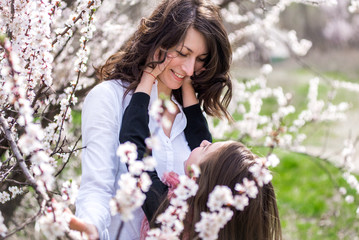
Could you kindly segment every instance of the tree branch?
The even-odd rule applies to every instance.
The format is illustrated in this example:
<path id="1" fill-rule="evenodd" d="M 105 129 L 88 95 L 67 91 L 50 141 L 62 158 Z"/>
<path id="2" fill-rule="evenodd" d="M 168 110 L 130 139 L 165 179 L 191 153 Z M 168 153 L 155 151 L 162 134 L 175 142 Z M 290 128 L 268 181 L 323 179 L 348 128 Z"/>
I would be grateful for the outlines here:
<path id="1" fill-rule="evenodd" d="M 78 20 L 82 18 L 82 16 L 85 11 L 81 11 L 77 17 L 73 20 L 73 24 L 75 24 Z M 63 32 L 58 35 L 57 36 L 62 36 L 66 34 L 72 27 L 73 26 L 68 26 Z M 89 8 L 90 7 L 94 4 L 94 1 L 91 1 L 89 2 L 87 7 Z M 56 38 L 52 43 L 52 47 L 58 40 L 58 38 L 56 37 Z"/>
<path id="2" fill-rule="evenodd" d="M 4 176 L 0 181 L 1 184 L 4 180 L 5 182 L 7 177 L 17 165 L 16 164 L 14 165 L 8 169 L 6 173 L 4 173 Z"/>
<path id="3" fill-rule="evenodd" d="M 70 152 L 68 157 L 67 159 L 61 168 L 55 175 L 56 178 L 60 173 L 61 173 L 68 163 L 72 154 L 76 149 L 75 149 L 82 136 L 82 134 L 77 140 L 75 144 Z"/>
<path id="4" fill-rule="evenodd" d="M 43 199 L 48 199 L 48 197 L 43 193 L 37 190 L 37 184 L 35 180 L 29 171 L 26 164 L 24 159 L 13 137 L 7 122 L 4 117 L 0 114 L 0 123 L 3 129 L 6 138 L 16 159 L 18 164 L 29 183 Z"/>
<path id="5" fill-rule="evenodd" d="M 32 223 L 33 222 L 40 216 L 44 209 L 46 204 L 46 200 L 43 200 L 41 204 L 40 203 L 40 208 L 36 215 L 33 216 L 28 219 L 22 224 L 14 230 L 8 234 L 3 237 L 0 237 L 0 239 L 5 239 L 13 235 L 17 232 L 21 230 L 27 226 L 27 225 Z"/>

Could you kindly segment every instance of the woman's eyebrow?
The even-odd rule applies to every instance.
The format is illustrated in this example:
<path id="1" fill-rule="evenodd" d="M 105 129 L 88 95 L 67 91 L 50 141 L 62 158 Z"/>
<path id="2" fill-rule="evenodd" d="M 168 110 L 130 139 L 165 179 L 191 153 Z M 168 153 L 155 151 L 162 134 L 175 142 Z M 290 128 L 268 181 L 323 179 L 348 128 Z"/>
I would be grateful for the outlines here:
<path id="1" fill-rule="evenodd" d="M 188 49 L 188 52 L 189 50 L 192 54 L 193 52 L 193 50 L 188 47 L 184 45 L 182 46 Z M 201 54 L 200 56 L 204 55 L 208 55 L 208 53 L 203 53 L 205 54 Z"/>
<path id="2" fill-rule="evenodd" d="M 193 49 L 192 51 L 189 47 L 185 46 L 183 46 L 189 50 L 187 51 L 191 51 L 189 52 L 193 53 Z"/>

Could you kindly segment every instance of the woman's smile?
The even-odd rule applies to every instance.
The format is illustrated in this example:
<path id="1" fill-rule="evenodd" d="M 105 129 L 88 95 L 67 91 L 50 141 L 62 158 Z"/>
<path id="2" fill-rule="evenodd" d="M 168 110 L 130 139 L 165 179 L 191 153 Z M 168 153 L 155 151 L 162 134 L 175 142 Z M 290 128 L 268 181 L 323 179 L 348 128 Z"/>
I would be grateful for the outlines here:
<path id="1" fill-rule="evenodd" d="M 185 75 L 182 75 L 178 73 L 173 70 L 171 70 L 173 74 L 175 79 L 179 81 L 182 81 L 184 79 Z"/>

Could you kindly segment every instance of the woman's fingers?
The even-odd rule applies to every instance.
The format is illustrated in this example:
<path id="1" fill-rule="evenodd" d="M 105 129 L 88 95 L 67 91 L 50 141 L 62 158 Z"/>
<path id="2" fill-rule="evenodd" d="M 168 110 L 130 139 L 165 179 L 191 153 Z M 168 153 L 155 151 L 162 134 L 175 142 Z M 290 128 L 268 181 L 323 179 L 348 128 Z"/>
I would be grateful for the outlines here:
<path id="1" fill-rule="evenodd" d="M 65 211 L 66 212 L 70 215 L 69 228 L 72 230 L 78 231 L 82 233 L 86 234 L 89 240 L 97 240 L 99 239 L 99 235 L 96 227 L 92 224 L 85 223 L 84 221 L 78 218 L 74 215 L 73 214 L 70 209 L 67 208 Z"/>
<path id="2" fill-rule="evenodd" d="M 172 60 L 172 59 L 176 57 L 176 55 L 171 51 L 172 52 L 167 51 L 167 52 L 162 50 L 162 55 L 165 54 L 165 56 L 161 56 L 162 59 L 159 58 L 160 53 L 160 49 L 159 49 L 155 52 L 157 52 L 157 60 L 155 61 L 159 61 L 163 60 L 163 57 L 165 57 L 165 59 L 163 63 L 157 64 L 156 68 L 153 70 L 156 72 L 157 76 L 163 72 L 168 65 Z"/>
<path id="3" fill-rule="evenodd" d="M 70 219 L 69 225 L 70 229 L 82 232 L 86 232 L 87 230 L 87 224 L 85 223 L 80 219 L 73 215 L 72 215 Z"/>
<path id="4" fill-rule="evenodd" d="M 165 56 L 165 59 L 163 63 L 156 64 L 156 66 L 153 70 L 149 67 L 148 67 L 143 71 L 147 72 L 152 73 L 150 74 L 156 77 L 161 74 L 172 60 L 173 58 L 177 57 L 178 53 L 177 55 L 175 51 L 167 51 L 160 48 L 156 50 L 154 54 L 153 61 L 158 62 L 160 62 Z"/>

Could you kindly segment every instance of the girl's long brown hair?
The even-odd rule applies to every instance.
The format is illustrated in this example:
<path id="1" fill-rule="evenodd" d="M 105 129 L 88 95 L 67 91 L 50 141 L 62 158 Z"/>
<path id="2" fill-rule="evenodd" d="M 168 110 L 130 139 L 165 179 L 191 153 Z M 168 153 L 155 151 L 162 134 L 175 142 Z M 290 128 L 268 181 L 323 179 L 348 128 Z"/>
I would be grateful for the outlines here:
<path id="1" fill-rule="evenodd" d="M 237 142 L 232 142 L 222 147 L 218 152 L 212 154 L 200 164 L 201 174 L 197 181 L 199 188 L 196 195 L 192 198 L 188 200 L 189 207 L 189 211 L 184 222 L 184 236 L 189 239 L 195 239 L 198 235 L 195 231 L 195 224 L 201 219 L 200 212 L 209 212 L 207 205 L 209 195 L 217 185 L 227 186 L 231 189 L 233 194 L 235 194 L 235 187 L 236 183 L 242 183 L 243 178 L 254 179 L 249 169 L 255 162 L 256 156 L 242 144 Z M 282 238 L 281 233 L 281 229 L 278 211 L 275 194 L 272 184 L 270 183 L 258 188 L 258 196 L 254 199 L 250 199 L 249 204 L 243 211 L 238 211 L 234 208 L 232 209 L 234 213 L 232 219 L 220 230 L 218 240 L 278 240 Z M 168 207 L 169 201 L 165 200 L 154 217 L 151 222 L 151 227 L 155 226 L 155 217 Z"/>
<path id="2" fill-rule="evenodd" d="M 97 76 L 102 80 L 120 79 L 125 83 L 126 89 L 126 94 L 135 89 L 140 81 L 144 68 L 148 66 L 153 68 L 158 64 L 164 62 L 167 55 L 166 51 L 182 42 L 188 29 L 192 27 L 201 33 L 205 37 L 209 53 L 205 61 L 204 66 L 206 70 L 199 74 L 192 76 L 193 85 L 200 103 L 205 111 L 208 115 L 220 117 L 224 116 L 228 119 L 231 119 L 227 111 L 227 107 L 232 97 L 232 86 L 229 74 L 229 70 L 231 62 L 231 47 L 217 6 L 207 0 L 163 0 L 148 19 L 143 18 L 138 29 L 120 51 L 110 57 L 105 64 L 97 69 Z M 173 93 L 177 101 L 182 104 L 182 98 L 181 89 L 175 89 Z M 154 61 L 154 54 L 157 49 L 160 49 L 159 57 L 160 61 Z"/>

